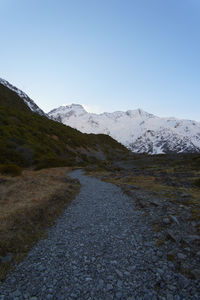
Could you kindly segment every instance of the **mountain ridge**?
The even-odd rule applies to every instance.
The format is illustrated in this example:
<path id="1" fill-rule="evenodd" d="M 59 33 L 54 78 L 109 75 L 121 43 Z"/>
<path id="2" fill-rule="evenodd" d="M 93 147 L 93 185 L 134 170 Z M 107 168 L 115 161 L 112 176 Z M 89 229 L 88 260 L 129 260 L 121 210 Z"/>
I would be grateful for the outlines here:
<path id="1" fill-rule="evenodd" d="M 138 153 L 158 154 L 165 153 L 187 153 L 200 152 L 200 122 L 170 117 L 161 118 L 145 111 L 140 108 L 134 110 L 120 111 L 116 111 L 112 113 L 105 112 L 100 114 L 92 113 L 87 112 L 81 104 L 72 104 L 70 105 L 63 105 L 51 111 L 47 114 L 62 123 L 77 129 L 85 133 L 101 133 L 110 135 L 112 137 L 132 151 Z"/>
<path id="2" fill-rule="evenodd" d="M 43 116 L 47 116 L 47 115 L 32 99 L 25 93 L 21 90 L 16 87 L 8 82 L 8 81 L 1 78 L 0 79 L 0 84 L 1 84 L 13 91 L 19 96 L 32 111 L 38 113 L 38 114 Z"/>

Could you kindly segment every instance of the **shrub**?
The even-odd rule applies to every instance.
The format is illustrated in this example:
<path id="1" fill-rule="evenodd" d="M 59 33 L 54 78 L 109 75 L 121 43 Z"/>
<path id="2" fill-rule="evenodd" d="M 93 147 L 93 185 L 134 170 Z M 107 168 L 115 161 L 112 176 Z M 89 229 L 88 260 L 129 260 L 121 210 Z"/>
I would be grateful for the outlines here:
<path id="1" fill-rule="evenodd" d="M 16 176 L 20 176 L 22 173 L 22 169 L 18 166 L 14 164 L 10 164 L 6 165 L 0 165 L 0 173 L 4 175 Z"/>
<path id="2" fill-rule="evenodd" d="M 200 177 L 198 180 L 197 178 L 194 182 L 194 186 L 195 185 L 200 188 Z"/>
<path id="3" fill-rule="evenodd" d="M 44 168 L 48 168 L 61 167 L 74 166 L 75 164 L 75 160 L 71 158 L 67 160 L 68 159 L 54 158 L 44 158 L 36 163 L 36 165 L 35 170 L 39 170 Z"/>

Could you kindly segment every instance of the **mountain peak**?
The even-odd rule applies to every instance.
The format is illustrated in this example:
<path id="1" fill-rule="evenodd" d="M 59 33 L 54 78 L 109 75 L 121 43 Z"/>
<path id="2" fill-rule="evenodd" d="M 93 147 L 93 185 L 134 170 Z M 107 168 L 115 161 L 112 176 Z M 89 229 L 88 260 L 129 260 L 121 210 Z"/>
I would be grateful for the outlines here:
<path id="1" fill-rule="evenodd" d="M 73 103 L 70 105 L 65 105 L 68 106 L 76 108 L 80 108 L 84 109 L 82 105 L 81 104 Z"/>
<path id="2" fill-rule="evenodd" d="M 126 115 L 130 116 L 128 117 L 134 117 L 132 118 L 139 117 L 143 117 L 145 118 L 154 117 L 154 115 L 147 112 L 140 108 L 139 108 L 135 110 L 130 110 L 126 111 Z"/>
<path id="3" fill-rule="evenodd" d="M 66 105 L 64 106 L 68 109 L 79 111 L 83 111 L 86 112 L 86 111 L 82 105 L 74 103 L 70 104 L 72 105 Z"/>
<path id="4" fill-rule="evenodd" d="M 83 114 L 87 114 L 87 113 L 83 106 L 79 104 L 72 103 L 71 105 L 63 105 L 55 109 L 51 110 L 48 114 L 50 117 L 55 119 L 56 120 L 61 121 L 61 116 L 67 118 L 71 117 L 72 116 L 76 116 L 74 117 L 85 115 Z"/>

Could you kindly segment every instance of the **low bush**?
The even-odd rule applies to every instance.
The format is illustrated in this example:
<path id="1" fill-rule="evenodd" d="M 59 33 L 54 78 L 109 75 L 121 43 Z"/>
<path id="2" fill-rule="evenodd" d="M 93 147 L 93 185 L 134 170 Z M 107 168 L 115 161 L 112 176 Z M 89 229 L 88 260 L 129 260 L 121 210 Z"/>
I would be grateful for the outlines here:
<path id="1" fill-rule="evenodd" d="M 35 169 L 35 170 L 39 170 L 44 168 L 48 168 L 63 167 L 67 167 L 74 166 L 75 164 L 75 160 L 71 158 L 67 160 L 68 159 L 54 158 L 47 158 L 37 162 Z"/>
<path id="2" fill-rule="evenodd" d="M 20 176 L 22 173 L 22 169 L 18 166 L 14 164 L 10 164 L 6 165 L 6 164 L 4 165 L 0 165 L 0 173 L 4 175 L 15 176 Z"/>
<path id="3" fill-rule="evenodd" d="M 200 178 L 198 180 L 197 178 L 194 182 L 194 185 L 200 188 Z"/>

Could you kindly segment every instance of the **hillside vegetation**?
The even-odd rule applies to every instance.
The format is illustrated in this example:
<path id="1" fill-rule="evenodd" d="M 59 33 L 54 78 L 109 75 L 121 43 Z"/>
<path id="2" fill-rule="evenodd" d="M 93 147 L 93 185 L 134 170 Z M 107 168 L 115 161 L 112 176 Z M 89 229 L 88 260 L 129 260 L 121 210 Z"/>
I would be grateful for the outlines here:
<path id="1" fill-rule="evenodd" d="M 38 169 L 48 167 L 83 165 L 91 162 L 113 158 L 117 155 L 122 153 L 126 153 L 128 150 L 109 136 L 105 135 L 84 134 L 60 123 L 49 119 L 45 116 L 41 116 L 31 111 L 19 96 L 8 88 L 0 84 L 0 142 L 1 146 L 0 151 L 0 164 L 15 164 L 22 167 L 28 167 L 33 166 Z"/>

